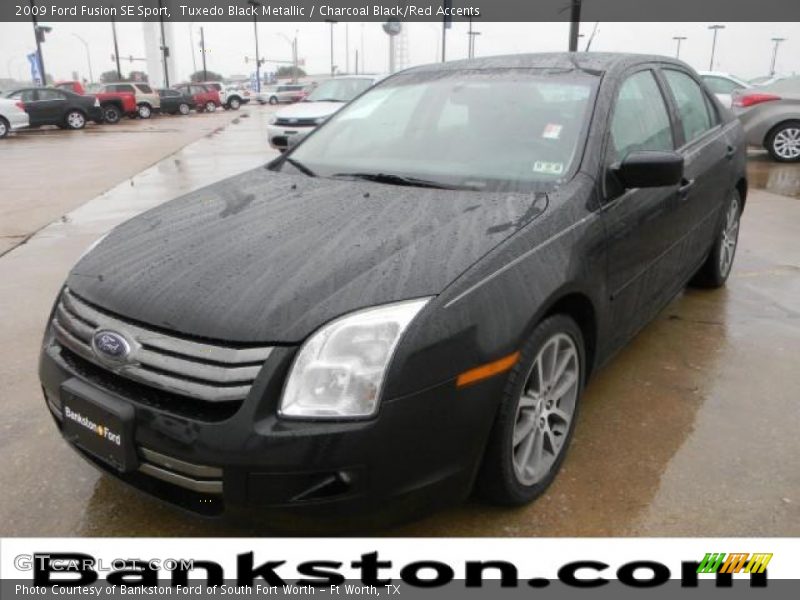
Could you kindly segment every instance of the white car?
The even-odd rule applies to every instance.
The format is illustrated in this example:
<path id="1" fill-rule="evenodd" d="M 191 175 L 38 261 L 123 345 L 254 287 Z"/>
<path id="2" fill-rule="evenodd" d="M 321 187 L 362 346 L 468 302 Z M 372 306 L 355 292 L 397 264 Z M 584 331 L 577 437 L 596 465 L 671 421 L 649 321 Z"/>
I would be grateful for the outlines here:
<path id="1" fill-rule="evenodd" d="M 730 109 L 732 106 L 732 98 L 734 91 L 741 90 L 752 88 L 751 84 L 744 80 L 728 73 L 712 71 L 700 71 L 698 73 L 708 88 L 720 101 L 725 107 Z"/>
<path id="2" fill-rule="evenodd" d="M 271 117 L 267 128 L 269 146 L 284 152 L 298 143 L 320 124 L 354 98 L 374 85 L 383 76 L 373 75 L 352 76 L 341 76 L 323 81 L 303 100 L 278 111 Z"/>
<path id="3" fill-rule="evenodd" d="M 22 102 L 14 100 L 0 98 L 0 139 L 5 138 L 12 131 L 29 126 L 29 116 L 24 110 Z"/>

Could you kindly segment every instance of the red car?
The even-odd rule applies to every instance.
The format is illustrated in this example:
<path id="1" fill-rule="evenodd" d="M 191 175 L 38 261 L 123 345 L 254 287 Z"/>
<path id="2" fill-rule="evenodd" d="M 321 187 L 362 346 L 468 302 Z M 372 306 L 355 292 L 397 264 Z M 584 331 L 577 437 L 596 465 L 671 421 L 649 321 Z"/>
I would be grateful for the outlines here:
<path id="1" fill-rule="evenodd" d="M 55 83 L 55 87 L 64 90 L 73 92 L 82 95 L 87 95 L 96 97 L 103 111 L 104 122 L 111 124 L 119 122 L 123 115 L 136 116 L 137 112 L 137 104 L 135 94 L 127 92 L 100 92 L 93 94 L 87 94 L 83 85 L 78 81 L 63 81 Z"/>
<path id="2" fill-rule="evenodd" d="M 173 87 L 184 94 L 193 98 L 196 110 L 199 112 L 214 112 L 217 108 L 222 107 L 222 104 L 219 92 L 207 86 L 196 83 L 183 83 Z"/>

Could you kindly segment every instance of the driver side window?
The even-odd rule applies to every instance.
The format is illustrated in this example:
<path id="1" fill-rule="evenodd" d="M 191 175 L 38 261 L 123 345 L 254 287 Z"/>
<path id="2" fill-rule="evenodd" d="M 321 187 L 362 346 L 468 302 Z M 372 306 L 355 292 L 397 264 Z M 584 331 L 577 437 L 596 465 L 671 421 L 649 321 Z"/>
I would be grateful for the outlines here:
<path id="1" fill-rule="evenodd" d="M 624 81 L 617 96 L 610 128 L 610 141 L 608 151 L 608 164 L 623 160 L 630 152 L 642 150 L 661 151 L 674 151 L 674 143 L 669 116 L 663 96 L 652 71 L 646 70 L 633 74 Z"/>

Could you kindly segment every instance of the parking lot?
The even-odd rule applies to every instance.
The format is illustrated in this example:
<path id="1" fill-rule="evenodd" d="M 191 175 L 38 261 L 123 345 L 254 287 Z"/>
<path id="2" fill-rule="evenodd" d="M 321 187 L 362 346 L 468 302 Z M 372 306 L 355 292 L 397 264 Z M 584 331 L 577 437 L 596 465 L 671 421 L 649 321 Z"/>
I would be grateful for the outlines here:
<path id="1" fill-rule="evenodd" d="M 587 390 L 573 446 L 562 473 L 541 500 L 515 510 L 491 508 L 473 502 L 382 533 L 394 535 L 554 536 L 629 535 L 666 536 L 800 536 L 800 438 L 796 432 L 800 416 L 800 301 L 800 164 L 778 166 L 761 153 L 751 154 L 749 171 L 751 190 L 744 213 L 737 261 L 727 287 L 718 291 L 688 290 L 678 297 L 596 377 Z M 5 536 L 252 535 L 268 530 L 269 525 L 199 519 L 143 496 L 92 469 L 61 441 L 42 400 L 36 370 L 39 346 L 51 305 L 71 265 L 92 241 L 123 220 L 185 192 L 264 163 L 275 154 L 267 147 L 265 130 L 271 107 L 247 106 L 240 111 L 133 121 L 75 132 L 52 130 L 20 133 L 1 143 L 4 173 L 0 217 L 0 401 L 4 417 L 0 426 L 0 480 L 6 483 L 0 501 Z"/>

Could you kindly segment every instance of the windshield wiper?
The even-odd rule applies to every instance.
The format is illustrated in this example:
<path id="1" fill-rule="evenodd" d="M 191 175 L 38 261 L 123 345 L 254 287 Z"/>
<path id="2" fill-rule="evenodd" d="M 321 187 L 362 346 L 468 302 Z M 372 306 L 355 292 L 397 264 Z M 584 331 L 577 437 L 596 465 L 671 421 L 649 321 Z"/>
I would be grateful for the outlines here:
<path id="1" fill-rule="evenodd" d="M 436 181 L 394 174 L 382 173 L 338 173 L 330 176 L 334 178 L 350 178 L 401 186 L 419 187 L 441 189 L 472 189 L 465 186 L 460 186 L 450 185 Z"/>
<path id="2" fill-rule="evenodd" d="M 344 100 L 336 98 L 316 98 L 312 100 L 308 100 L 306 101 L 313 102 L 334 102 L 341 103 L 345 102 Z"/>
<path id="3" fill-rule="evenodd" d="M 313 171 L 299 161 L 290 157 L 285 157 L 285 162 L 287 162 L 293 166 L 297 169 L 302 173 L 310 177 L 316 177 Z"/>

